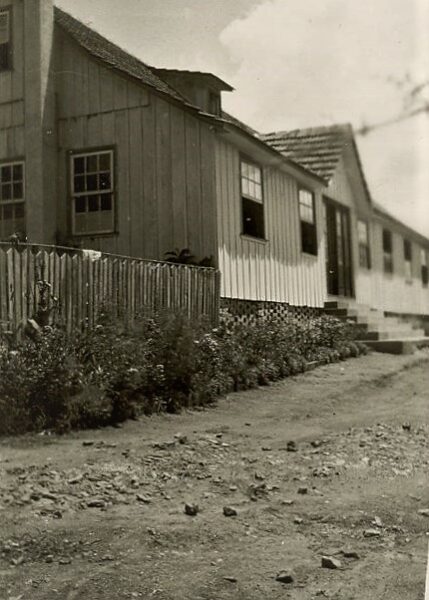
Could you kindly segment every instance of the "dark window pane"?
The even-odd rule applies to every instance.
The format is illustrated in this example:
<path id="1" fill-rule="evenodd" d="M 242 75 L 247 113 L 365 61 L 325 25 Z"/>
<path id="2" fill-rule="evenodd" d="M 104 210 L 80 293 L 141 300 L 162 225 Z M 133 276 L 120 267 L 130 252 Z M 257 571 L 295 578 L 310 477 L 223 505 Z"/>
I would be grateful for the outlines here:
<path id="1" fill-rule="evenodd" d="M 24 203 L 19 203 L 15 205 L 15 218 L 18 219 L 23 219 L 25 215 L 25 208 Z"/>
<path id="2" fill-rule="evenodd" d="M 87 191 L 97 191 L 98 189 L 98 184 L 97 175 L 88 175 L 86 178 L 87 187 Z"/>
<path id="3" fill-rule="evenodd" d="M 7 184 L 2 186 L 2 190 L 1 199 L 4 200 L 8 200 L 12 199 L 12 186 L 11 184 Z"/>
<path id="4" fill-rule="evenodd" d="M 13 219 L 13 206 L 11 205 L 5 205 L 3 208 L 3 219 L 5 220 L 9 220 Z"/>
<path id="5" fill-rule="evenodd" d="M 383 230 L 383 248 L 384 252 L 392 253 L 392 237 L 391 232 L 387 230 Z"/>
<path id="6" fill-rule="evenodd" d="M 315 225 L 301 220 L 301 229 L 302 247 L 302 251 L 310 254 L 317 255 L 317 233 Z"/>
<path id="7" fill-rule="evenodd" d="M 103 194 L 105 195 L 100 196 L 101 204 L 101 210 L 104 211 L 111 211 L 112 209 L 112 199 L 111 195 Z"/>
<path id="8" fill-rule="evenodd" d="M 412 248 L 411 244 L 409 240 L 404 240 L 404 256 L 405 260 L 410 261 L 412 260 Z"/>
<path id="9" fill-rule="evenodd" d="M 426 286 L 428 285 L 429 279 L 429 274 L 428 267 L 426 266 L 422 266 L 421 270 L 422 280 L 423 284 Z"/>
<path id="10" fill-rule="evenodd" d="M 244 198 L 242 200 L 243 234 L 259 238 L 264 239 L 264 213 L 263 204 Z"/>
<path id="11" fill-rule="evenodd" d="M 12 178 L 12 171 L 11 166 L 5 166 L 1 168 L 1 182 L 3 183 L 10 182 Z"/>
<path id="12" fill-rule="evenodd" d="M 85 171 L 85 158 L 83 157 L 78 157 L 74 158 L 74 173 L 77 174 L 83 174 Z"/>
<path id="13" fill-rule="evenodd" d="M 87 197 L 83 196 L 75 199 L 75 212 L 78 213 L 82 213 L 86 212 L 86 198 Z"/>
<path id="14" fill-rule="evenodd" d="M 11 67 L 11 52 L 10 43 L 3 43 L 5 44 L 0 44 L 0 71 L 5 71 L 10 69 Z"/>
<path id="15" fill-rule="evenodd" d="M 77 193 L 81 193 L 85 191 L 85 176 L 75 176 L 74 179 L 74 192 Z"/>
<path id="16" fill-rule="evenodd" d="M 110 189 L 111 185 L 111 181 L 110 174 L 108 173 L 104 173 L 99 176 L 99 188 L 97 189 L 103 190 Z"/>
<path id="17" fill-rule="evenodd" d="M 21 164 L 19 164 L 13 166 L 13 180 L 16 181 L 21 182 L 23 179 L 23 168 Z"/>
<path id="18" fill-rule="evenodd" d="M 91 172 L 93 173 L 98 171 L 98 159 L 97 155 L 91 155 L 86 158 L 86 170 L 87 172 Z"/>
<path id="19" fill-rule="evenodd" d="M 111 157 L 110 153 L 104 153 L 99 155 L 99 171 L 110 171 L 111 169 Z"/>
<path id="20" fill-rule="evenodd" d="M 99 210 L 99 196 L 88 196 L 88 211 L 91 212 L 95 212 Z"/>
<path id="21" fill-rule="evenodd" d="M 16 199 L 22 199 L 23 197 L 23 187 L 22 183 L 14 183 L 13 186 L 13 198 Z"/>

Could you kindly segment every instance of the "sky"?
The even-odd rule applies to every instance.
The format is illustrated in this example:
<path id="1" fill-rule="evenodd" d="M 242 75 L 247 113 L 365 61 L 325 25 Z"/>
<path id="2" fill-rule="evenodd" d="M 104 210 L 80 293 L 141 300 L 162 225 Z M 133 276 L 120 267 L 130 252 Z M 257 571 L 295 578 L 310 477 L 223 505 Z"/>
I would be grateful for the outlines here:
<path id="1" fill-rule="evenodd" d="M 224 79 L 236 89 L 231 93 L 224 93 L 223 104 L 225 109 L 261 132 L 349 122 L 356 128 L 391 119 L 407 108 L 415 108 L 420 101 L 429 101 L 429 86 L 409 104 L 405 103 L 413 86 L 429 79 L 429 37 L 425 31 L 429 18 L 429 0 L 372 0 L 368 2 L 353 0 L 120 0 L 55 0 L 58 5 L 152 66 L 209 71 Z M 429 237 L 429 111 L 419 116 L 375 130 L 357 140 L 368 183 L 374 200 L 405 223 Z"/>

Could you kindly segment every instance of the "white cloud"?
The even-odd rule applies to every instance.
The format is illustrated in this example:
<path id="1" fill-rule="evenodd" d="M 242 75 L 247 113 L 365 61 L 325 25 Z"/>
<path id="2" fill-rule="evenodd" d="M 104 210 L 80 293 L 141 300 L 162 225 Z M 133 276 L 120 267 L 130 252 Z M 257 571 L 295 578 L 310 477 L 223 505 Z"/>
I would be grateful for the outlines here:
<path id="1" fill-rule="evenodd" d="M 421 24 L 427 4 L 426 0 L 374 0 L 367 2 L 352 0 L 268 0 L 260 4 L 245 17 L 231 22 L 221 33 L 220 40 L 236 64 L 236 72 L 232 82 L 237 91 L 224 101 L 226 108 L 262 131 L 349 121 L 356 126 L 383 120 L 397 114 L 402 105 L 402 91 L 388 78 L 403 79 L 408 73 L 412 81 L 420 81 L 423 75 L 429 78 L 427 56 L 423 49 L 427 37 Z M 411 122 L 375 133 L 361 144 L 364 162 L 376 199 L 388 208 L 398 209 L 409 203 L 411 193 L 420 220 L 414 219 L 414 225 L 429 232 L 429 204 L 422 180 L 429 182 L 420 169 L 424 160 L 429 164 L 427 150 L 419 137 L 419 131 L 426 126 L 428 119 L 421 118 L 418 126 Z M 426 222 L 422 225 L 421 215 L 426 216 Z M 414 218 L 408 213 L 408 223 Z"/>

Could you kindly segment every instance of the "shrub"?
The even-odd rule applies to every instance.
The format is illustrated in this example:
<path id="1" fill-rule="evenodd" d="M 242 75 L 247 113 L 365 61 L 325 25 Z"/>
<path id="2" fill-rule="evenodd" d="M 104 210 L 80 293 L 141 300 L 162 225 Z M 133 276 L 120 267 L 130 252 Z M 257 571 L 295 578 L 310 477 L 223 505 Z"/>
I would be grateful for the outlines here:
<path id="1" fill-rule="evenodd" d="M 353 341 L 351 326 L 335 318 L 323 316 L 302 321 L 292 317 L 281 319 L 260 317 L 251 324 L 235 323 L 229 314 L 224 314 L 219 328 L 211 329 L 205 323 L 192 321 L 177 312 L 139 317 L 127 326 L 106 314 L 96 327 L 72 336 L 59 329 L 46 329 L 39 339 L 24 342 L 15 349 L 5 348 L 0 353 L 0 434 L 53 429 L 62 432 L 70 429 L 103 426 L 159 411 L 176 412 L 182 408 L 208 405 L 225 393 L 269 384 L 281 378 L 306 371 L 309 362 L 328 363 L 366 352 L 365 345 Z"/>

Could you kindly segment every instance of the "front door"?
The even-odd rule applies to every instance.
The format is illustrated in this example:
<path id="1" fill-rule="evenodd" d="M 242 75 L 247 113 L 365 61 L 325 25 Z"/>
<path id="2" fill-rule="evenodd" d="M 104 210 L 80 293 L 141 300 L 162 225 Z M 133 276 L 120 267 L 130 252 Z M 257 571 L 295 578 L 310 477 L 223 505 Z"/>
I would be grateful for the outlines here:
<path id="1" fill-rule="evenodd" d="M 328 295 L 345 296 L 349 297 L 354 296 L 351 251 L 350 228 L 350 220 L 349 209 L 329 199 L 324 198 L 325 218 L 326 261 L 327 281 Z"/>

